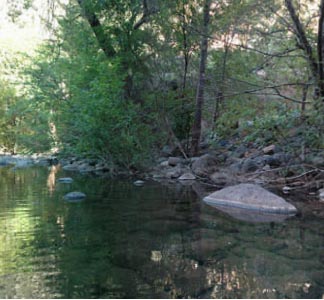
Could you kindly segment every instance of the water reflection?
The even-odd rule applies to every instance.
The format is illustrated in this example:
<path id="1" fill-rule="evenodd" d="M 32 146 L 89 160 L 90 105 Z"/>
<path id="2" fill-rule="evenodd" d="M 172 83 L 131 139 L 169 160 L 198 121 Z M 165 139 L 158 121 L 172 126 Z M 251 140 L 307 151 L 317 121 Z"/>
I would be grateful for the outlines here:
<path id="1" fill-rule="evenodd" d="M 320 298 L 324 292 L 324 258 L 323 254 L 324 240 L 324 220 L 312 215 L 289 219 L 283 223 L 255 224 L 236 220 L 202 203 L 190 187 L 147 184 L 141 188 L 134 187 L 131 182 L 76 176 L 72 186 L 58 185 L 53 189 L 48 189 L 48 169 L 18 170 L 14 172 L 1 168 L 0 185 L 2 192 L 0 198 L 0 298 L 190 298 Z M 65 203 L 61 197 L 72 188 L 85 192 L 89 197 L 82 203 Z M 56 177 L 62 170 L 51 170 Z"/>
<path id="2" fill-rule="evenodd" d="M 50 171 L 47 178 L 47 186 L 50 193 L 52 195 L 55 189 L 56 179 L 56 175 L 61 168 L 62 167 L 58 164 L 59 165 L 53 165 L 50 167 Z"/>
<path id="3" fill-rule="evenodd" d="M 225 213 L 238 220 L 245 221 L 245 222 L 262 223 L 279 222 L 283 222 L 290 217 L 294 216 L 295 215 L 283 214 L 269 213 L 252 210 L 244 209 L 235 207 L 231 207 L 222 205 L 208 203 L 208 205 L 209 205 Z"/>

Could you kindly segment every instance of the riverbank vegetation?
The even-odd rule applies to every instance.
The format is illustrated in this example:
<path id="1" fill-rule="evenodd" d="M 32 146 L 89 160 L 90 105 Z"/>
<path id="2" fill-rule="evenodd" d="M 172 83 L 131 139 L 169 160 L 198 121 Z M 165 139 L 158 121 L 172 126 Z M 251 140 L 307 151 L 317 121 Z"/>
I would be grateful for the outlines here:
<path id="1" fill-rule="evenodd" d="M 21 29 L 33 25 L 43 32 L 41 38 L 23 47 L 22 36 L 16 36 L 14 47 L 8 37 L 2 39 L 0 89 L 0 142 L 3 151 L 12 153 L 57 152 L 64 156 L 73 155 L 102 160 L 115 168 L 138 170 L 146 167 L 159 155 L 159 151 L 167 146 L 186 158 L 199 155 L 203 146 L 215 149 L 229 142 L 237 147 L 242 144 L 261 149 L 272 144 L 279 145 L 305 160 L 310 152 L 324 153 L 324 76 L 323 55 L 324 1 L 258 0 L 217 1 L 207 0 L 143 0 L 95 1 L 85 0 L 47 1 L 48 5 L 41 9 L 37 0 L 12 1 L 6 0 L 6 23 L 1 29 L 2 33 L 11 28 Z"/>

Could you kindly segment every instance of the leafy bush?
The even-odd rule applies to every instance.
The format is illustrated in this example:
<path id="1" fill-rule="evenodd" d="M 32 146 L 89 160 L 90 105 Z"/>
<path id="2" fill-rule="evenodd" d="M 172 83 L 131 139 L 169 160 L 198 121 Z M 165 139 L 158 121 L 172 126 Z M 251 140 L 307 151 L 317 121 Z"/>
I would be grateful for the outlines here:
<path id="1" fill-rule="evenodd" d="M 11 106 L 16 102 L 16 98 L 15 91 L 12 87 L 10 87 L 9 83 L 3 80 L 0 80 L 0 146 L 3 150 L 13 152 L 15 151 L 16 143 L 16 121 L 17 123 L 16 117 L 14 113 L 11 109 Z"/>

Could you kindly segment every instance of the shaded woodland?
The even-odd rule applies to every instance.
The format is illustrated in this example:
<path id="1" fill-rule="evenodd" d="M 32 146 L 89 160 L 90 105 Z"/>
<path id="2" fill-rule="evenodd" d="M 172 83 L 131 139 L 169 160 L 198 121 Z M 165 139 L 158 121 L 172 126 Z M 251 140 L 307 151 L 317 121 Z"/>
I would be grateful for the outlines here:
<path id="1" fill-rule="evenodd" d="M 257 149 L 275 143 L 305 159 L 314 152 L 323 154 L 324 113 L 324 1 L 261 0 L 126 0 L 110 1 L 106 0 L 48 1 L 46 6 L 37 11 L 37 0 L 12 1 L 6 0 L 4 21 L 20 28 L 37 20 L 45 33 L 41 41 L 30 51 L 5 47 L 1 48 L 0 103 L 0 143 L 3 152 L 20 153 L 51 152 L 103 160 L 115 169 L 143 170 L 159 156 L 159 151 L 167 146 L 175 148 L 186 158 L 199 155 L 206 143 L 212 150 L 225 143 L 251 145 Z"/>

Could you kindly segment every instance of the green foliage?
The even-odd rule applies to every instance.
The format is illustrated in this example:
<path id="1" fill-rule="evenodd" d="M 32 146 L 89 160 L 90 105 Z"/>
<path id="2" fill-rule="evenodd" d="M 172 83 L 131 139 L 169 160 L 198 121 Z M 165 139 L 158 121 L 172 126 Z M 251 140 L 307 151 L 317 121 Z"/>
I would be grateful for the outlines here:
<path id="1" fill-rule="evenodd" d="M 144 163 L 149 154 L 149 148 L 152 140 L 148 123 L 150 116 L 141 113 L 141 107 L 133 102 L 125 99 L 125 80 L 126 76 L 124 66 L 124 58 L 107 59 L 98 49 L 93 36 L 89 33 L 89 29 L 83 21 L 78 22 L 72 27 L 68 26 L 69 20 L 61 20 L 62 29 L 61 36 L 63 42 L 59 46 L 53 45 L 48 45 L 39 49 L 38 56 L 34 58 L 30 67 L 25 70 L 28 88 L 26 93 L 24 102 L 31 113 L 38 112 L 38 123 L 34 125 L 34 118 L 24 118 L 26 128 L 32 125 L 35 130 L 28 135 L 24 134 L 24 144 L 29 147 L 36 134 L 43 139 L 42 143 L 50 148 L 54 146 L 59 146 L 62 152 L 91 157 L 99 157 L 108 161 L 112 164 L 126 168 L 138 167 Z M 56 129 L 50 133 L 50 125 Z"/>
<path id="2" fill-rule="evenodd" d="M 244 141 L 249 142 L 255 142 L 261 145 L 266 145 L 270 143 L 275 143 L 283 140 L 288 137 L 292 128 L 296 125 L 297 121 L 300 117 L 300 113 L 297 111 L 292 111 L 288 113 L 283 113 L 282 108 L 278 107 L 280 108 L 274 109 L 269 109 L 267 113 L 261 116 L 258 116 L 253 119 L 252 123 L 243 123 L 240 129 L 245 135 Z"/>
<path id="3" fill-rule="evenodd" d="M 0 143 L 2 150 L 13 152 L 15 151 L 16 141 L 16 118 L 15 114 L 10 110 L 11 106 L 16 102 L 16 98 L 15 90 L 11 87 L 10 87 L 9 83 L 5 81 L 0 79 Z"/>
<path id="4" fill-rule="evenodd" d="M 4 70 L 0 83 L 0 144 L 8 150 L 42 152 L 56 149 L 85 156 L 101 157 L 116 165 L 129 168 L 141 165 L 152 150 L 153 145 L 163 145 L 169 134 L 168 129 L 162 128 L 166 117 L 178 139 L 189 141 L 194 113 L 195 92 L 197 81 L 202 18 L 202 0 L 184 0 L 146 1 L 146 8 L 141 0 L 121 0 L 117 1 L 97 0 L 70 1 L 62 7 L 66 12 L 56 20 L 58 24 L 51 36 L 24 65 L 12 59 L 2 64 Z M 297 103 L 278 106 L 280 94 L 299 100 L 303 95 L 303 84 L 309 81 L 309 63 L 295 46 L 295 36 L 287 33 L 287 22 L 272 12 L 277 10 L 279 15 L 286 16 L 279 1 L 236 0 L 215 2 L 211 9 L 210 44 L 204 98 L 203 120 L 209 127 L 207 131 L 214 127 L 217 135 L 227 137 L 238 133 L 248 141 L 270 142 L 286 136 L 289 129 L 295 127 L 296 110 L 300 109 Z M 309 130 L 309 145 L 319 146 L 323 130 L 321 116 L 316 115 L 314 108 L 309 108 L 311 116 L 306 126 Z M 9 0 L 9 15 L 13 20 L 20 19 L 25 10 L 31 9 L 32 0 L 24 0 L 19 4 Z M 308 22 L 307 35 L 310 40 L 316 40 L 316 33 Z M 308 19 L 307 6 L 301 6 L 301 18 Z M 20 79 L 16 80 L 18 68 L 22 68 Z M 295 87 L 291 87 L 286 82 L 296 82 Z"/>
<path id="5" fill-rule="evenodd" d="M 139 113 L 140 110 L 138 106 L 123 99 L 123 77 L 119 70 L 119 63 L 97 62 L 96 74 L 86 86 L 80 84 L 84 81 L 81 75 L 80 82 L 71 82 L 70 88 L 74 91 L 72 97 L 68 101 L 64 109 L 60 114 L 58 118 L 58 133 L 63 144 L 69 146 L 73 151 L 87 156 L 102 157 L 118 165 L 129 168 L 133 165 L 138 165 L 147 156 L 150 139 L 149 128 L 143 123 Z M 88 78 L 87 72 L 81 74 Z"/>

